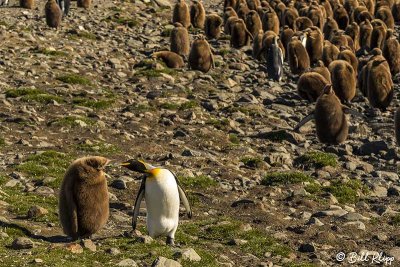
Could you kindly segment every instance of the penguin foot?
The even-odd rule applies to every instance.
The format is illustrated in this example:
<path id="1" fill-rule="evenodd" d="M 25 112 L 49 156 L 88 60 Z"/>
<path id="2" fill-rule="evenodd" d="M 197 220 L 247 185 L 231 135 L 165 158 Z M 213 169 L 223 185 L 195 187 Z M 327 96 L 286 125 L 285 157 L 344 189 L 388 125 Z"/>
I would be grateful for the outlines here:
<path id="1" fill-rule="evenodd" d="M 168 237 L 167 236 L 166 243 L 166 244 L 171 246 L 175 246 L 174 238 Z"/>

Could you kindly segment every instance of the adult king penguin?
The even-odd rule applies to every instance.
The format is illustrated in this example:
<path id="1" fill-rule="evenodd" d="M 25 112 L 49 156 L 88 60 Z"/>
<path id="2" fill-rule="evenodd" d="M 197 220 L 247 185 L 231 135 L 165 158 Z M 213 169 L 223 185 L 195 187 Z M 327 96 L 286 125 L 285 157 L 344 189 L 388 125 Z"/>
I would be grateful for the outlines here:
<path id="1" fill-rule="evenodd" d="M 190 219 L 192 216 L 192 211 L 186 196 L 175 175 L 167 169 L 153 166 L 140 160 L 129 160 L 121 165 L 133 171 L 146 174 L 143 179 L 134 205 L 132 224 L 133 229 L 136 229 L 137 219 L 139 214 L 140 204 L 144 196 L 147 209 L 147 227 L 150 237 L 167 236 L 166 243 L 169 245 L 174 245 L 174 237 L 178 226 L 179 218 L 179 209 L 180 199 L 183 203 Z"/>

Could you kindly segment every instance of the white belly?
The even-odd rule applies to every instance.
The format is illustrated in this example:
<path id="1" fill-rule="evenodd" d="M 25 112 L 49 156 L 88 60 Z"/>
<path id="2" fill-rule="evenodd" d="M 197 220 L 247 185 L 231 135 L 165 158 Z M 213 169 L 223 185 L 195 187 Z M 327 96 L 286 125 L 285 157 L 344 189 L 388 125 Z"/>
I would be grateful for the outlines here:
<path id="1" fill-rule="evenodd" d="M 170 175 L 166 175 L 161 178 L 147 178 L 145 186 L 145 198 L 147 210 L 147 226 L 150 236 L 155 237 L 162 235 L 173 236 L 178 226 L 179 216 L 179 202 L 180 204 L 179 194 L 176 181 L 173 175 L 168 171 Z"/>

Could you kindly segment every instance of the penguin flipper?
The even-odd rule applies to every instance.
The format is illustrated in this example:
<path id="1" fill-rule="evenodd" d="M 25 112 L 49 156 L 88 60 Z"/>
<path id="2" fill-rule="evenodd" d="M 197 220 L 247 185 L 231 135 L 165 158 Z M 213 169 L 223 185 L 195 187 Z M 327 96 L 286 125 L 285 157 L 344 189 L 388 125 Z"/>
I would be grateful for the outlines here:
<path id="1" fill-rule="evenodd" d="M 350 108 L 344 105 L 342 105 L 342 109 L 344 113 L 349 114 L 360 117 L 364 119 L 367 119 L 366 116 L 353 109 Z"/>
<path id="2" fill-rule="evenodd" d="M 139 215 L 141 201 L 143 200 L 145 193 L 145 186 L 146 178 L 143 178 L 139 191 L 137 197 L 135 201 L 133 213 L 132 222 L 132 227 L 134 231 L 136 228 L 138 215 Z"/>
<path id="3" fill-rule="evenodd" d="M 311 120 L 314 119 L 314 111 L 312 112 L 305 117 L 304 119 L 299 122 L 293 130 L 293 131 L 297 131 L 305 124 Z"/>
<path id="4" fill-rule="evenodd" d="M 190 205 L 185 193 L 182 188 L 181 188 L 179 184 L 178 187 L 179 196 L 182 202 L 185 207 L 187 214 L 189 218 L 192 218 L 192 213 Z"/>

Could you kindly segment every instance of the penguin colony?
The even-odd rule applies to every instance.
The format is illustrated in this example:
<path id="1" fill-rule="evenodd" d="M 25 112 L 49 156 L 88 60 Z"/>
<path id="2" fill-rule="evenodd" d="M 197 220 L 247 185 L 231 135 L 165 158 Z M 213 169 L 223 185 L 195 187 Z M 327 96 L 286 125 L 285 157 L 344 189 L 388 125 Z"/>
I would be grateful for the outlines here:
<path id="1" fill-rule="evenodd" d="M 371 108 L 385 110 L 391 103 L 393 96 L 393 84 L 392 77 L 400 72 L 400 43 L 394 35 L 394 24 L 400 22 L 400 1 L 371 0 L 338 1 L 330 0 L 319 1 L 287 0 L 225 0 L 220 15 L 214 11 L 207 13 L 200 1 L 193 1 L 190 6 L 183 0 L 178 0 L 174 6 L 172 18 L 173 23 L 180 22 L 185 29 L 190 26 L 204 32 L 204 36 L 196 35 L 191 45 L 188 60 L 189 68 L 206 72 L 210 70 L 214 64 L 212 49 L 208 42 L 218 42 L 218 39 L 227 35 L 232 48 L 239 49 L 246 47 L 252 47 L 251 56 L 264 65 L 268 78 L 280 82 L 284 75 L 283 63 L 287 61 L 291 73 L 286 76 L 297 81 L 297 88 L 299 96 L 312 103 L 319 103 L 319 98 L 329 98 L 335 96 L 335 100 L 325 101 L 324 105 L 316 104 L 315 111 L 319 118 L 328 114 L 318 111 L 331 104 L 331 109 L 324 109 L 335 111 L 337 118 L 329 120 L 336 123 L 343 122 L 339 128 L 321 127 L 318 123 L 321 119 L 316 119 L 317 135 L 320 141 L 324 143 L 336 144 L 344 142 L 347 137 L 347 131 L 342 104 L 350 104 L 359 91 L 365 96 Z M 188 33 L 176 38 L 174 29 L 171 39 L 171 51 L 181 55 L 175 48 L 177 43 L 184 43 L 188 47 Z M 175 58 L 177 64 L 171 64 L 171 60 L 160 58 L 168 65 L 182 67 L 181 58 Z M 361 115 L 354 111 L 348 111 L 352 114 Z"/>
<path id="2" fill-rule="evenodd" d="M 57 29 L 60 27 L 61 23 L 63 17 L 68 16 L 71 2 L 71 0 L 47 0 L 44 11 L 46 22 L 48 27 Z M 20 7 L 28 9 L 35 9 L 35 0 L 20 0 L 19 3 Z M 77 7 L 88 9 L 91 5 L 92 0 L 77 0 Z M 0 0 L 0 6 L 6 6 L 9 4 L 9 0 Z"/>

